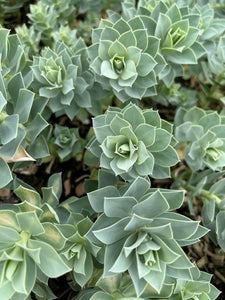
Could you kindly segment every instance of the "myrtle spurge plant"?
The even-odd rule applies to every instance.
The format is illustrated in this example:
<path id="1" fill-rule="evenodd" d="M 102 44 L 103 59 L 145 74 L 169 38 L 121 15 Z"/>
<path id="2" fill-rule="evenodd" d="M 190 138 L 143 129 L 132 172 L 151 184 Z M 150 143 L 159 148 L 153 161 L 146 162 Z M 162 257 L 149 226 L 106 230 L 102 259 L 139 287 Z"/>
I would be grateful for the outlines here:
<path id="1" fill-rule="evenodd" d="M 149 189 L 149 183 L 144 179 L 139 177 L 129 186 L 121 192 L 112 186 L 109 186 L 90 193 L 88 195 L 90 203 L 95 211 L 102 213 L 98 218 L 89 234 L 90 238 L 93 242 L 97 240 L 106 245 L 104 267 L 104 276 L 108 276 L 126 271 L 128 271 L 133 282 L 137 295 L 141 295 L 148 284 L 160 293 L 167 275 L 177 278 L 183 279 L 189 275 L 189 270 L 192 265 L 180 247 L 191 243 L 198 240 L 201 236 L 205 234 L 205 229 L 196 222 L 170 211 L 180 207 L 183 201 L 183 191 L 153 190 Z M 185 232 L 180 229 L 183 228 Z"/>
<path id="2" fill-rule="evenodd" d="M 225 115 L 224 102 L 225 46 L 224 4 L 222 0 L 138 0 L 105 0 L 89 1 L 74 0 L 0 1 L 0 238 L 0 300 L 62 299 L 81 300 L 222 300 L 218 288 L 223 289 L 225 239 Z"/>
<path id="3" fill-rule="evenodd" d="M 8 210 L 1 210 L 0 213 L 1 241 L 0 260 L 1 276 L 0 289 L 2 300 L 15 299 L 27 299 L 27 296 L 31 293 L 37 279 L 44 281 L 46 276 L 48 277 L 58 277 L 66 272 L 70 271 L 70 267 L 65 263 L 58 253 L 59 250 L 63 247 L 66 240 L 53 224 L 47 222 L 41 223 L 37 216 L 42 212 L 34 212 L 31 206 L 31 212 L 26 204 L 27 211 L 20 209 L 16 212 Z M 52 237 L 52 242 L 45 242 L 51 238 Z"/>
<path id="4" fill-rule="evenodd" d="M 194 208 L 193 206 L 195 197 L 200 197 L 203 203 L 203 207 L 201 213 L 202 221 L 205 227 L 209 228 L 210 232 L 208 233 L 209 237 L 214 243 L 219 245 L 223 250 L 225 249 L 224 230 L 224 200 L 225 190 L 224 185 L 225 181 L 223 177 L 224 175 L 224 171 L 213 172 L 212 170 L 208 169 L 191 175 L 186 171 L 181 174 L 174 182 L 174 188 L 181 184 L 187 192 L 187 197 L 188 195 L 190 209 L 194 215 Z"/>
<path id="5" fill-rule="evenodd" d="M 107 169 L 111 169 L 116 175 L 120 175 L 127 178 L 134 178 L 137 176 L 144 176 L 149 175 L 155 178 L 164 178 L 170 176 L 170 167 L 174 165 L 178 162 L 178 157 L 176 152 L 172 145 L 174 141 L 172 133 L 172 125 L 161 119 L 157 111 L 150 109 L 142 110 L 134 104 L 130 104 L 120 110 L 108 109 L 104 115 L 98 116 L 93 119 L 93 125 L 96 137 L 89 144 L 88 149 L 94 154 L 100 157 L 100 166 Z"/>
<path id="6" fill-rule="evenodd" d="M 157 82 L 156 76 L 165 66 L 165 62 L 162 56 L 158 53 L 159 45 L 159 39 L 153 36 L 147 29 L 146 24 L 150 27 L 152 22 L 150 18 L 138 16 L 131 19 L 126 22 L 122 17 L 114 23 L 108 20 L 102 20 L 98 28 L 93 31 L 92 38 L 93 45 L 89 48 L 88 52 L 91 60 L 90 66 L 96 76 L 96 80 L 102 84 L 105 88 L 112 89 L 114 94 L 123 102 L 131 98 L 139 99 L 145 97 L 155 94 L 155 86 Z"/>
<path id="7" fill-rule="evenodd" d="M 80 214 L 70 214 L 67 224 L 57 226 L 60 228 L 67 238 L 67 243 L 63 252 L 63 256 L 67 259 L 69 264 L 72 269 L 72 275 L 77 283 L 82 287 L 86 284 L 93 274 L 94 265 L 93 264 L 93 258 L 96 257 L 101 248 L 93 243 L 89 240 L 85 236 L 91 227 L 93 223 L 89 218 L 84 216 Z"/>
<path id="8" fill-rule="evenodd" d="M 78 129 L 76 128 L 69 128 L 65 126 L 56 125 L 54 131 L 54 137 L 52 143 L 53 151 L 56 152 L 62 162 L 69 159 L 73 156 L 81 152 L 82 148 L 82 141 L 79 136 Z"/>
<path id="9" fill-rule="evenodd" d="M 210 283 L 210 275 L 204 272 L 200 272 L 197 267 L 192 267 L 191 272 L 193 279 L 190 281 L 186 281 L 181 279 L 177 279 L 175 286 L 174 291 L 172 296 L 167 299 L 172 300 L 176 300 L 180 299 L 185 300 L 197 299 L 200 300 L 204 299 L 208 300 L 212 299 L 216 299 L 219 295 L 217 290 Z"/>
<path id="10" fill-rule="evenodd" d="M 150 34 L 158 38 L 160 42 L 159 52 L 166 61 L 167 65 L 159 74 L 159 78 L 169 87 L 173 82 L 175 77 L 182 75 L 183 71 L 182 65 L 187 64 L 189 65 L 196 64 L 198 59 L 205 54 L 205 48 L 197 41 L 201 33 L 200 28 L 200 13 L 192 12 L 188 7 L 182 6 L 182 9 L 174 3 L 171 5 L 165 1 L 140 1 L 137 10 L 134 7 L 134 1 L 127 0 L 129 1 L 125 1 L 124 10 L 123 14 L 127 17 L 134 14 L 137 15 L 146 15 L 151 21 L 146 27 Z"/>
<path id="11" fill-rule="evenodd" d="M 54 51 L 49 48 L 45 48 L 42 52 L 42 56 L 34 57 L 32 69 L 35 79 L 33 83 L 33 88 L 39 92 L 40 96 L 50 100 L 49 105 L 52 111 L 58 115 L 67 114 L 70 119 L 73 119 L 75 115 L 80 115 L 82 119 L 82 111 L 88 108 L 92 108 L 92 103 L 91 96 L 89 92 L 93 84 L 93 79 L 87 69 L 87 62 L 86 47 L 82 39 L 77 39 L 75 44 L 72 50 L 62 43 L 57 43 L 55 51 Z"/>
<path id="12" fill-rule="evenodd" d="M 215 112 L 208 111 L 208 112 L 196 107 L 194 107 L 187 111 L 181 108 L 177 111 L 176 118 L 176 123 L 175 136 L 180 143 L 186 143 L 184 154 L 185 159 L 190 168 L 194 170 L 202 170 L 207 167 L 213 170 L 221 170 L 225 165 L 225 137 L 224 135 L 225 121 L 224 117 Z"/>
<path id="13" fill-rule="evenodd" d="M 41 33 L 41 39 L 45 45 L 51 45 L 52 41 L 51 40 L 51 35 L 57 25 L 57 13 L 53 6 L 49 6 L 45 5 L 42 1 L 40 1 L 36 4 L 30 5 L 30 12 L 27 16 L 29 17 L 31 23 L 33 23 L 34 30 Z"/>

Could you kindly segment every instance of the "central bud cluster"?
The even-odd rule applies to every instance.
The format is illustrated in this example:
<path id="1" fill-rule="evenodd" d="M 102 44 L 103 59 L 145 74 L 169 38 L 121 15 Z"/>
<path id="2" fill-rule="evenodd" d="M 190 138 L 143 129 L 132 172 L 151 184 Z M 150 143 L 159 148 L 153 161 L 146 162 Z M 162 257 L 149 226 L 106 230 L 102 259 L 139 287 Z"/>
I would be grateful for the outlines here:
<path id="1" fill-rule="evenodd" d="M 111 61 L 112 61 L 112 66 L 115 71 L 117 74 L 121 74 L 124 69 L 126 65 L 125 64 L 124 57 L 115 56 Z"/>

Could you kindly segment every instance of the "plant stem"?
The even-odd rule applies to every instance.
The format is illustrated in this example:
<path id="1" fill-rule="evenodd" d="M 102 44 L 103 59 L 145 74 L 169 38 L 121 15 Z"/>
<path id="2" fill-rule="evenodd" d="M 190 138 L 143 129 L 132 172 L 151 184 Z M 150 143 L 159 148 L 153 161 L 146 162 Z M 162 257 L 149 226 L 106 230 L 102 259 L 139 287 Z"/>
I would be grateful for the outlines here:
<path id="1" fill-rule="evenodd" d="M 215 194 L 211 193 L 208 191 L 204 189 L 202 189 L 199 191 L 199 195 L 210 201 L 213 199 L 215 199 L 216 204 L 219 205 L 221 203 L 221 199 L 217 196 Z M 185 184 L 187 183 L 183 180 L 180 181 L 182 188 L 183 188 L 188 191 L 195 191 L 195 187 L 193 185 L 187 184 Z"/>

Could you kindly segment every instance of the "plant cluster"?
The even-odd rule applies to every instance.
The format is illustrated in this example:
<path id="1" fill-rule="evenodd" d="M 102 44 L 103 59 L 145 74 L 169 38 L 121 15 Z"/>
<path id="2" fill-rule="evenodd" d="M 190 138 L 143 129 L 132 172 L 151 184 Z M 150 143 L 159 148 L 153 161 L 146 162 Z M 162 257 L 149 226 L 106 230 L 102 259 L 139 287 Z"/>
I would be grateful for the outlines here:
<path id="1" fill-rule="evenodd" d="M 185 246 L 190 247 L 207 235 L 213 243 L 225 251 L 225 111 L 224 107 L 225 57 L 225 4 L 218 0 L 207 1 L 201 0 L 143 0 L 105 1 L 53 0 L 23 1 L 0 1 L 0 62 L 0 195 L 5 190 L 14 194 L 17 203 L 8 202 L 0 205 L 0 300 L 65 299 L 66 290 L 62 296 L 48 283 L 64 278 L 69 288 L 68 299 L 89 300 L 154 300 L 217 300 L 220 292 L 211 282 L 211 275 L 199 268 L 197 263 L 189 259 Z M 74 193 L 73 183 L 81 180 L 82 191 Z M 17 22 L 14 34 L 7 27 L 11 19 Z M 190 216 L 182 214 L 187 202 Z M 23 23 L 21 15 L 25 10 L 27 22 Z M 202 208 L 198 211 L 195 207 L 196 200 Z"/>

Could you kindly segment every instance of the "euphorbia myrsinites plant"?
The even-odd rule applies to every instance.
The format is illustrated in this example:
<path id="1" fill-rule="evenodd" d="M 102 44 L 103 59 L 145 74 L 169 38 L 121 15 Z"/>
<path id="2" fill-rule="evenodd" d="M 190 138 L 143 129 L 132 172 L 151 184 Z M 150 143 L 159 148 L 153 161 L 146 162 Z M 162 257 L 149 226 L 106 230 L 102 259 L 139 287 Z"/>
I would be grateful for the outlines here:
<path id="1" fill-rule="evenodd" d="M 225 249 L 225 168 L 225 114 L 224 105 L 225 11 L 223 1 L 181 0 L 109 0 L 86 1 L 44 0 L 35 1 L 24 0 L 18 1 L 0 1 L 0 168 L 0 211 L 0 300 L 50 300 L 54 299 L 83 300 L 163 300 L 217 300 L 220 294 L 218 280 L 211 282 L 212 262 L 203 266 L 199 259 L 213 253 L 222 254 Z"/>

